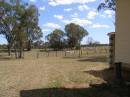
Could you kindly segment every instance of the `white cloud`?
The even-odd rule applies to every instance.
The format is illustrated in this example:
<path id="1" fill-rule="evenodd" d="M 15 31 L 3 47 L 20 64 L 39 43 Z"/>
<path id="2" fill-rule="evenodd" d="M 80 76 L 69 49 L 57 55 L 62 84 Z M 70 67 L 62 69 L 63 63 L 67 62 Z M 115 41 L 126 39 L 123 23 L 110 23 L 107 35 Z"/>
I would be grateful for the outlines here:
<path id="1" fill-rule="evenodd" d="M 38 0 L 30 0 L 30 2 L 36 2 Z"/>
<path id="2" fill-rule="evenodd" d="M 78 13 L 75 13 L 70 16 L 73 18 L 74 18 L 78 17 Z"/>
<path id="3" fill-rule="evenodd" d="M 92 22 L 86 19 L 74 18 L 70 19 L 72 20 L 63 20 L 63 21 L 65 24 L 74 23 L 78 24 L 82 26 L 86 26 L 92 24 Z"/>
<path id="4" fill-rule="evenodd" d="M 79 5 L 78 7 L 79 11 L 83 11 L 91 9 L 86 5 Z"/>
<path id="5" fill-rule="evenodd" d="M 103 17 L 101 18 L 106 18 L 107 16 L 103 14 L 99 14 L 99 16 Z"/>
<path id="6" fill-rule="evenodd" d="M 43 28 L 42 30 L 43 34 L 45 32 L 49 32 L 51 30 L 46 28 L 45 29 Z"/>
<path id="7" fill-rule="evenodd" d="M 69 12 L 73 10 L 70 8 L 66 8 L 68 9 L 65 9 L 63 10 Z"/>
<path id="8" fill-rule="evenodd" d="M 110 26 L 105 24 L 101 24 L 97 23 L 98 24 L 94 24 L 90 27 L 93 28 L 110 28 Z"/>
<path id="9" fill-rule="evenodd" d="M 43 26 L 48 28 L 52 28 L 57 29 L 55 28 L 60 28 L 62 27 L 58 24 L 49 22 L 48 23 L 43 25 Z"/>
<path id="10" fill-rule="evenodd" d="M 115 14 L 115 12 L 111 10 L 105 10 L 104 13 L 110 18 L 114 16 Z"/>
<path id="11" fill-rule="evenodd" d="M 89 19 L 93 19 L 99 14 L 95 11 L 90 11 L 88 14 L 87 18 Z"/>
<path id="12" fill-rule="evenodd" d="M 76 4 L 76 3 L 81 4 L 83 4 L 96 1 L 97 0 L 49 0 L 49 4 L 52 6 L 63 5 Z"/>
<path id="13" fill-rule="evenodd" d="M 63 18 L 63 16 L 61 15 L 54 15 L 55 18 L 62 20 Z"/>
<path id="14" fill-rule="evenodd" d="M 45 6 L 41 7 L 39 9 L 43 11 L 45 10 Z"/>

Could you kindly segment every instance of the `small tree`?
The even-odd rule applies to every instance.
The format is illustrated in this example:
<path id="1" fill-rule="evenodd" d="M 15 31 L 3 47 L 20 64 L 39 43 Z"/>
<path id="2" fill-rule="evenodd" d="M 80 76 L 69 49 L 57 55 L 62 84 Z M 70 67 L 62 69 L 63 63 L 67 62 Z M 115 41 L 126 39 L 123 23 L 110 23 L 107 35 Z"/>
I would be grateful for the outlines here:
<path id="1" fill-rule="evenodd" d="M 68 40 L 68 44 L 71 49 L 75 47 L 80 48 L 80 43 L 84 36 L 85 38 L 86 34 L 87 36 L 88 34 L 87 30 L 86 30 L 82 27 L 79 25 L 72 23 L 68 24 L 65 26 L 65 28 L 66 33 Z"/>
<path id="2" fill-rule="evenodd" d="M 47 36 L 48 42 L 49 40 L 50 47 L 54 49 L 55 50 L 62 49 L 63 47 L 64 33 L 63 31 L 59 29 L 55 29 L 52 33 Z"/>

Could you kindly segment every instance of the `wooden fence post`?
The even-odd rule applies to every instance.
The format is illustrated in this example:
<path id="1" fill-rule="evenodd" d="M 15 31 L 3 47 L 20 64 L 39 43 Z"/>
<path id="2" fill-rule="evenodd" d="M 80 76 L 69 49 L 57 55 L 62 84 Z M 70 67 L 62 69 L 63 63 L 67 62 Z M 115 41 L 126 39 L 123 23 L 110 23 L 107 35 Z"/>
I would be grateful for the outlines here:
<path id="1" fill-rule="evenodd" d="M 66 57 L 66 50 L 64 52 Z"/>

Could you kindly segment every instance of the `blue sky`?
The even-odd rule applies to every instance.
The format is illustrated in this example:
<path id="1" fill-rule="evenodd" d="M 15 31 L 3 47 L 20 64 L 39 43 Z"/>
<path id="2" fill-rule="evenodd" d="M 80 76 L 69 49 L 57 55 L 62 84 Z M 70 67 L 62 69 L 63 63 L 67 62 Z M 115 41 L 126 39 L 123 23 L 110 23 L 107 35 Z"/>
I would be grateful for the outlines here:
<path id="1" fill-rule="evenodd" d="M 24 0 L 24 2 L 28 2 L 30 4 L 34 4 L 38 7 L 40 15 L 39 20 L 39 24 L 41 28 L 43 33 L 43 38 L 41 39 L 45 41 L 45 36 L 52 32 L 54 29 L 59 28 L 63 30 L 64 30 L 65 25 L 72 22 L 75 23 L 76 23 L 84 27 L 89 33 L 89 35 L 82 40 L 82 43 L 86 43 L 88 37 L 92 37 L 94 39 L 92 40 L 98 41 L 101 43 L 109 43 L 109 39 L 107 35 L 107 33 L 115 31 L 114 20 L 114 14 L 116 14 L 112 11 L 108 10 L 98 12 L 97 10 L 97 6 L 104 0 Z M 6 41 L 4 38 L 4 36 L 0 36 L 0 44 L 6 43 Z"/>

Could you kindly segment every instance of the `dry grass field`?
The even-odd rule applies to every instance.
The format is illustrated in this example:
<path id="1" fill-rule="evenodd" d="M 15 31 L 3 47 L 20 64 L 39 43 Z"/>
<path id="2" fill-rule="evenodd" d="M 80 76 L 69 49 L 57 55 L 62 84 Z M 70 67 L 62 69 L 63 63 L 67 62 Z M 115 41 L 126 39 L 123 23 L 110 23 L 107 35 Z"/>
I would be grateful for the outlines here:
<path id="1" fill-rule="evenodd" d="M 108 59 L 106 55 L 99 56 L 100 52 L 99 55 L 79 57 L 69 56 L 63 57 L 65 56 L 56 56 L 52 54 L 56 52 L 54 52 L 48 57 L 43 53 L 45 52 L 39 52 L 35 51 L 37 50 L 29 52 L 25 52 L 25 59 L 20 59 L 16 60 L 15 58 L 6 57 L 6 54 L 4 54 L 0 53 L 0 97 L 127 97 L 128 88 L 125 87 L 119 90 L 118 87 L 112 87 L 107 85 L 106 83 L 108 83 L 113 74 L 110 69 L 109 71 L 108 69 L 109 65 L 108 64 Z M 123 90 L 126 92 L 119 92 Z M 38 53 L 38 57 L 37 59 L 37 55 Z M 117 91 L 118 88 L 119 91 Z"/>

